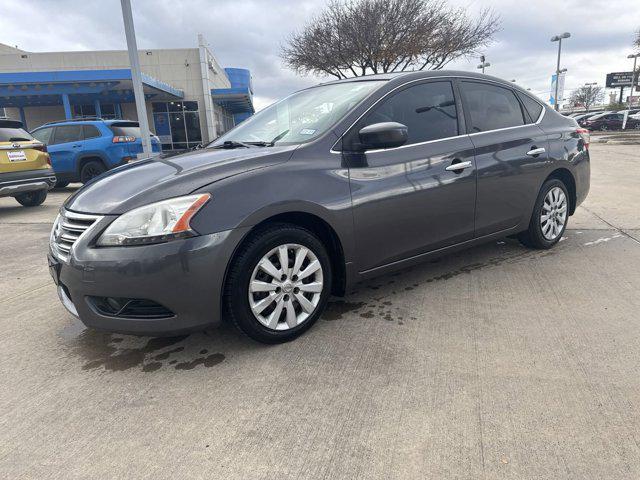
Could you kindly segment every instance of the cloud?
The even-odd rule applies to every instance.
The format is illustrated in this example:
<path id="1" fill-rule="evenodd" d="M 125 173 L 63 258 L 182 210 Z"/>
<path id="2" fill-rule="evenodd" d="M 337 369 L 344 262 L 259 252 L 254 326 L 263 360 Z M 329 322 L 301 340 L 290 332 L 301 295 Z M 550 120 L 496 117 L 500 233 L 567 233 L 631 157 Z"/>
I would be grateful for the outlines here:
<path id="1" fill-rule="evenodd" d="M 631 70 L 631 63 L 625 57 L 630 53 L 633 34 L 640 26 L 640 10 L 630 7 L 628 0 L 608 0 L 605 7 L 600 0 L 540 0 L 526 2 L 510 0 L 473 1 L 451 0 L 452 4 L 464 8 L 472 16 L 487 5 L 502 16 L 502 29 L 496 37 L 496 42 L 484 52 L 492 65 L 486 72 L 507 79 L 512 79 L 547 98 L 551 73 L 555 70 L 557 44 L 548 41 L 552 35 L 568 30 L 573 36 L 563 44 L 562 66 L 568 68 L 567 88 L 574 88 L 585 82 L 598 81 L 603 86 L 606 72 Z M 257 104 L 259 108 L 293 91 L 318 82 L 319 78 L 298 76 L 284 67 L 279 57 L 280 47 L 291 33 L 299 29 L 327 3 L 320 0 L 184 0 L 134 0 L 133 10 L 139 48 L 175 48 L 196 47 L 198 33 L 204 33 L 212 50 L 222 65 L 248 68 L 252 71 Z M 69 0 L 4 0 L 0 27 L 0 42 L 32 51 L 52 51 L 126 48 L 119 1 L 115 0 L 81 2 Z M 477 59 L 460 59 L 447 67 L 476 71 Z M 38 25 L 38 35 L 33 35 L 33 29 L 24 27 L 24 18 L 29 18 L 29 25 Z"/>

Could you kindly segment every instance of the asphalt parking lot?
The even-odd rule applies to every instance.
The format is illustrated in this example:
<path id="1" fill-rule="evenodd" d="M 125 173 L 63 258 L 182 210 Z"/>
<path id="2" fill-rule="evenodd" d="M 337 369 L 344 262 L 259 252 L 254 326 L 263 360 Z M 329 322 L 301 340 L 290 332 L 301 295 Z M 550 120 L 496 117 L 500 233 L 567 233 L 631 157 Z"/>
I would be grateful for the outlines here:
<path id="1" fill-rule="evenodd" d="M 73 188 L 50 194 L 44 206 L 27 210 L 11 199 L 0 199 L 0 379 L 0 478 L 70 478 L 370 479 L 626 479 L 640 478 L 640 157 L 637 146 L 596 144 L 592 146 L 592 189 L 585 204 L 571 219 L 564 239 L 552 251 L 532 251 L 507 238 L 367 283 L 344 299 L 334 299 L 327 314 L 303 337 L 286 345 L 264 346 L 242 337 L 230 326 L 179 338 L 152 339 L 92 332 L 70 317 L 59 302 L 47 269 L 45 255 L 50 227 L 60 204 Z"/>

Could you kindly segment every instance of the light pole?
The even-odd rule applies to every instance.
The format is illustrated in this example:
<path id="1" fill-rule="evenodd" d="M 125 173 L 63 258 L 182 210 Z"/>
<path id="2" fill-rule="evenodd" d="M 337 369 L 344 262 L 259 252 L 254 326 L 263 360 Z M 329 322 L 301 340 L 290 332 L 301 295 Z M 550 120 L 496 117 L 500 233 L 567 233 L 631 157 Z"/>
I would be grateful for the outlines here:
<path id="1" fill-rule="evenodd" d="M 633 92 L 636 78 L 635 77 L 637 59 L 640 57 L 640 53 L 636 53 L 638 54 L 632 54 L 628 55 L 627 59 L 632 59 L 634 60 L 632 73 L 631 78 L 631 86 L 629 102 L 629 109 L 631 109 L 633 101 Z"/>
<path id="2" fill-rule="evenodd" d="M 562 33 L 564 34 L 554 36 L 551 38 L 551 42 L 558 42 L 558 52 L 557 59 L 556 78 L 555 91 L 554 104 L 554 108 L 557 112 L 559 110 L 558 93 L 559 88 L 560 72 L 561 74 L 560 67 L 561 50 L 562 44 L 562 40 L 570 37 L 572 35 L 568 32 Z"/>
<path id="3" fill-rule="evenodd" d="M 485 61 L 485 57 L 483 54 L 480 58 L 481 63 L 476 67 L 479 69 L 481 69 L 483 74 L 485 73 L 485 68 L 491 66 L 491 64 L 490 63 Z"/>
<path id="4" fill-rule="evenodd" d="M 136 107 L 142 138 L 142 142 L 143 152 L 145 156 L 151 156 L 152 152 L 151 145 L 149 128 L 144 93 L 142 83 L 141 72 L 136 40 L 130 0 L 121 0 L 123 19 L 131 70 L 131 74 Z"/>

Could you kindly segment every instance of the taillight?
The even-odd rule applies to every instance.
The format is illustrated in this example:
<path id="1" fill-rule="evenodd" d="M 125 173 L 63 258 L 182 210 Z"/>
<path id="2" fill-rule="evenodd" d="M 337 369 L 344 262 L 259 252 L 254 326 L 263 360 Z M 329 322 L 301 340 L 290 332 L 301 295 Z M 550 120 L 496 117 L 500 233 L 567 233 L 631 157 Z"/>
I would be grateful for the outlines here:
<path id="1" fill-rule="evenodd" d="M 52 167 L 52 164 L 51 159 L 49 154 L 47 154 L 46 157 L 46 161 L 49 166 Z"/>
<path id="2" fill-rule="evenodd" d="M 112 140 L 113 143 L 129 143 L 137 141 L 135 136 L 114 136 Z"/>
<path id="3" fill-rule="evenodd" d="M 47 146 L 44 144 L 40 144 L 38 145 L 34 145 L 34 146 L 30 148 L 33 148 L 35 150 L 41 151 L 46 153 L 47 151 Z"/>
<path id="4" fill-rule="evenodd" d="M 588 150 L 590 142 L 590 134 L 588 129 L 580 128 L 576 129 L 576 131 L 581 138 L 584 144 L 586 150 L 587 149 Z"/>

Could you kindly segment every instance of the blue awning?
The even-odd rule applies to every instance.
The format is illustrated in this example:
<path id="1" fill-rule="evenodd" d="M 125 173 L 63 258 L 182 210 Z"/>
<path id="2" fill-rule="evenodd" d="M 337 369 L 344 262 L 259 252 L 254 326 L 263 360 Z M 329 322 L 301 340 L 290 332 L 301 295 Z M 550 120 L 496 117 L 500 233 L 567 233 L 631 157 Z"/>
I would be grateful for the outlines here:
<path id="1" fill-rule="evenodd" d="M 22 72 L 0 73 L 0 107 L 16 107 L 61 105 L 61 95 L 68 95 L 71 103 L 83 103 L 98 100 L 102 102 L 125 103 L 134 101 L 131 69 L 109 69 L 107 70 L 78 70 L 35 72 Z M 183 91 L 142 73 L 143 90 L 147 99 L 172 100 L 185 98 Z"/>
<path id="2" fill-rule="evenodd" d="M 253 91 L 250 71 L 246 69 L 236 68 L 225 68 L 225 72 L 231 84 L 231 88 L 215 89 L 211 90 L 212 98 L 213 101 L 235 115 L 240 114 L 247 114 L 252 115 L 255 111 L 253 105 Z"/>
<path id="3" fill-rule="evenodd" d="M 252 99 L 252 95 L 248 87 L 237 87 L 239 88 L 215 89 L 211 91 L 213 101 L 233 114 L 240 113 L 254 113 L 254 109 Z"/>

